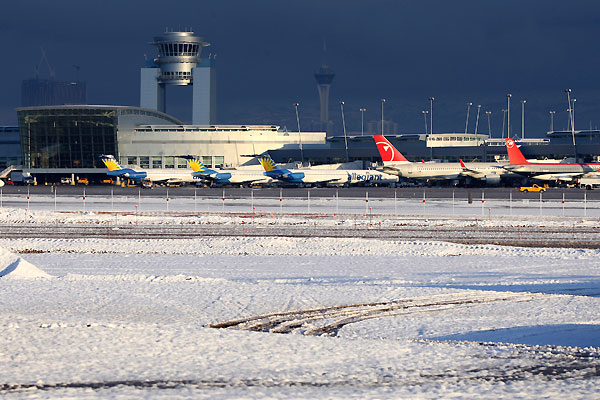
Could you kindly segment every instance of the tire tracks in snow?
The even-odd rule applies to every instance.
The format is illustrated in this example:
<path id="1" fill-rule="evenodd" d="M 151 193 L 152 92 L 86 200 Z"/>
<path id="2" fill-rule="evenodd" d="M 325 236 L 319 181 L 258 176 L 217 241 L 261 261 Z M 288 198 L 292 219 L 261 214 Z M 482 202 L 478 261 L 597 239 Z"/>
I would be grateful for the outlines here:
<path id="1" fill-rule="evenodd" d="M 340 329 L 349 324 L 356 323 L 370 319 L 388 317 L 395 317 L 417 313 L 442 311 L 459 307 L 469 307 L 489 303 L 510 301 L 514 302 L 531 301 L 548 295 L 531 293 L 493 292 L 494 293 L 476 295 L 463 293 L 453 294 L 446 294 L 408 299 L 404 299 L 382 302 L 363 303 L 297 310 L 266 314 L 215 323 L 210 325 L 211 328 L 222 329 L 226 328 L 233 329 L 275 333 L 299 333 L 311 336 L 337 336 Z"/>

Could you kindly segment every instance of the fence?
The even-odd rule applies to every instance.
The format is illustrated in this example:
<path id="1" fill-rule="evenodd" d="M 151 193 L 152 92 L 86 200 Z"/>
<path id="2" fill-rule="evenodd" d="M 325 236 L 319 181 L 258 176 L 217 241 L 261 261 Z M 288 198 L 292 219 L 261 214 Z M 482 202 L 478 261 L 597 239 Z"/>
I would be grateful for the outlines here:
<path id="1" fill-rule="evenodd" d="M 600 217 L 600 200 L 588 200 L 587 192 L 579 190 L 566 198 L 564 192 L 561 199 L 556 192 L 552 198 L 545 193 L 529 194 L 527 198 L 514 198 L 512 191 L 502 192 L 501 196 L 496 195 L 492 198 L 486 198 L 485 191 L 453 192 L 444 197 L 430 197 L 426 191 L 397 192 L 392 192 L 393 196 L 378 197 L 366 191 L 363 197 L 340 197 L 340 190 L 335 190 L 327 196 L 311 194 L 311 190 L 306 190 L 305 195 L 285 196 L 283 190 L 269 192 L 270 196 L 256 196 L 254 190 L 233 193 L 223 190 L 219 195 L 207 194 L 200 189 L 185 192 L 175 191 L 149 194 L 141 191 L 125 194 L 115 194 L 112 187 L 108 193 L 88 195 L 84 188 L 80 194 L 62 193 L 56 188 L 52 194 L 43 193 L 3 194 L 0 187 L 0 207 L 67 212 L 164 212 L 225 213 L 229 212 L 334 214 L 447 215 L 489 217 L 518 215 L 533 216 Z"/>

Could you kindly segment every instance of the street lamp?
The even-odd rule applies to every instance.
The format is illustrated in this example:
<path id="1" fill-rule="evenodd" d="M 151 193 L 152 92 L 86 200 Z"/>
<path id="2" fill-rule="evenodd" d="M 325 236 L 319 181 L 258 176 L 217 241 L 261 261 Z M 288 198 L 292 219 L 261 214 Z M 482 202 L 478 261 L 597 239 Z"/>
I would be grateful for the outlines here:
<path id="1" fill-rule="evenodd" d="M 361 136 L 364 136 L 364 113 L 366 110 L 366 108 L 360 108 L 361 116 Z"/>
<path id="2" fill-rule="evenodd" d="M 554 119 L 555 111 L 549 111 L 550 117 L 550 132 L 554 132 Z"/>
<path id="3" fill-rule="evenodd" d="M 433 132 L 433 102 L 435 99 L 435 97 L 431 97 L 429 98 L 430 104 L 430 121 L 429 130 L 432 135 Z"/>
<path id="4" fill-rule="evenodd" d="M 301 156 L 301 162 L 303 165 L 303 148 L 302 144 L 301 133 L 298 108 L 299 107 L 299 103 L 294 103 L 294 104 L 296 115 L 298 129 L 299 139 L 300 150 Z"/>
<path id="5" fill-rule="evenodd" d="M 477 108 L 476 127 L 475 125 L 475 134 L 477 134 L 478 128 L 478 122 L 480 113 L 481 105 L 478 105 Z"/>
<path id="6" fill-rule="evenodd" d="M 511 133 L 510 116 L 510 100 L 512 96 L 512 94 L 507 94 L 507 136 L 509 138 L 511 137 Z"/>
<path id="7" fill-rule="evenodd" d="M 466 135 L 468 131 L 468 127 L 469 117 L 470 107 L 471 107 L 473 103 L 472 102 L 468 102 L 470 103 L 467 103 L 466 123 L 465 128 L 465 133 Z"/>
<path id="8" fill-rule="evenodd" d="M 524 138 L 524 113 L 526 100 L 521 100 L 522 108 L 522 141 Z"/>
<path id="9" fill-rule="evenodd" d="M 424 110 L 420 111 L 422 112 L 424 118 L 425 126 L 425 134 L 429 133 L 428 132 L 427 119 L 427 114 L 429 114 L 429 111 Z"/>
<path id="10" fill-rule="evenodd" d="M 381 135 L 384 135 L 384 104 L 386 101 L 385 97 L 384 99 L 383 97 L 381 100 Z"/>
<path id="11" fill-rule="evenodd" d="M 572 129 L 574 132 L 575 128 L 574 124 L 575 122 L 575 102 L 578 101 L 574 98 L 573 100 L 572 98 L 572 108 L 571 106 L 572 112 Z"/>
<path id="12" fill-rule="evenodd" d="M 572 135 L 573 146 L 576 147 L 575 140 L 574 119 L 573 115 L 573 111 L 574 103 L 573 105 L 570 98 L 571 92 L 572 94 L 572 89 L 569 88 L 564 91 L 567 93 L 568 99 L 568 103 L 569 107 L 568 109 L 570 120 L 571 129 Z M 575 153 L 575 157 L 577 157 L 576 155 Z"/>
<path id="13" fill-rule="evenodd" d="M 491 138 L 491 120 L 490 122 L 491 111 L 486 111 L 485 114 L 487 115 L 488 123 L 488 137 Z"/>
<path id="14" fill-rule="evenodd" d="M 503 115 L 502 133 L 501 135 L 502 139 L 504 139 L 505 127 L 506 119 L 507 109 L 502 109 Z"/>
<path id="15" fill-rule="evenodd" d="M 343 126 L 344 138 L 345 144 L 346 162 L 349 162 L 348 149 L 348 145 L 346 131 L 345 119 L 344 115 L 344 111 L 343 104 L 344 106 L 344 101 L 341 101 L 340 103 Z"/>

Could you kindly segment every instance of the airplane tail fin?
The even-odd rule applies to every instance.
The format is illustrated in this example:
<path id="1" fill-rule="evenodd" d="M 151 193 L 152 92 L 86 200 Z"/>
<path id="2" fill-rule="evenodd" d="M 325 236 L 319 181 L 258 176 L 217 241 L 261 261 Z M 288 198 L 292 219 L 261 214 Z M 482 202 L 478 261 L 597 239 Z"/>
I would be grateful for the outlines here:
<path id="1" fill-rule="evenodd" d="M 263 167 L 266 172 L 281 170 L 280 169 L 268 154 L 259 157 L 258 159 L 260 163 Z"/>
<path id="2" fill-rule="evenodd" d="M 386 138 L 382 135 L 372 135 L 375 141 L 382 160 L 384 164 L 389 163 L 410 163 Z"/>
<path id="3" fill-rule="evenodd" d="M 505 138 L 506 146 L 510 164 L 530 164 L 523 155 L 519 149 L 514 141 L 510 138 Z"/>
<path id="4" fill-rule="evenodd" d="M 99 156 L 109 171 L 113 171 L 122 170 L 123 168 L 117 161 L 113 155 L 101 155 Z"/>
<path id="5" fill-rule="evenodd" d="M 186 156 L 182 156 L 180 157 L 186 159 L 188 164 L 194 173 L 195 172 L 202 172 L 206 170 L 206 168 L 200 158 L 201 157 L 188 155 Z"/>

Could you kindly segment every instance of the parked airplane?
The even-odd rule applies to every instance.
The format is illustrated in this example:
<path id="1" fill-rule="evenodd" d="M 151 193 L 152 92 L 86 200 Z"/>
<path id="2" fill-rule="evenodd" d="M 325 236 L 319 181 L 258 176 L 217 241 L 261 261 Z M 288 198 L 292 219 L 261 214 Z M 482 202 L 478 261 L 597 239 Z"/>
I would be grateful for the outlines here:
<path id="1" fill-rule="evenodd" d="M 138 170 L 122 167 L 112 155 L 101 155 L 100 157 L 108 169 L 107 175 L 122 178 L 130 179 L 137 183 L 141 184 L 145 181 L 150 181 L 151 184 L 157 184 L 193 182 L 193 178 L 188 171 L 173 169 Z"/>
<path id="2" fill-rule="evenodd" d="M 264 155 L 259 157 L 259 161 L 265 170 L 264 174 L 285 184 L 296 185 L 345 185 L 364 184 L 389 185 L 397 182 L 397 178 L 386 173 L 374 170 L 363 170 L 351 169 L 353 170 L 335 169 L 285 169 L 276 165 L 269 155 Z"/>
<path id="3" fill-rule="evenodd" d="M 506 144 L 509 161 L 509 165 L 505 165 L 504 169 L 520 175 L 522 175 L 541 180 L 570 181 L 583 177 L 597 176 L 600 167 L 600 163 L 563 163 L 529 162 L 523 155 L 516 144 L 511 138 L 506 138 Z"/>
<path id="4" fill-rule="evenodd" d="M 188 156 L 179 156 L 185 158 L 192 169 L 192 177 L 196 180 L 201 180 L 209 182 L 211 186 L 216 185 L 220 186 L 225 185 L 238 185 L 243 186 L 250 185 L 269 184 L 273 182 L 273 178 L 266 176 L 262 170 L 232 170 L 210 169 L 204 166 L 204 165 L 200 158 L 196 156 L 186 155 Z"/>
<path id="5" fill-rule="evenodd" d="M 409 161 L 382 135 L 373 135 L 375 141 L 384 165 L 381 171 L 391 174 L 406 178 L 437 180 L 465 180 L 476 179 L 491 185 L 495 185 L 499 184 L 502 176 L 506 175 L 508 171 L 504 170 L 500 164 L 494 163 L 473 162 L 466 164 L 460 160 L 460 164 L 452 163 L 414 163 Z"/>

